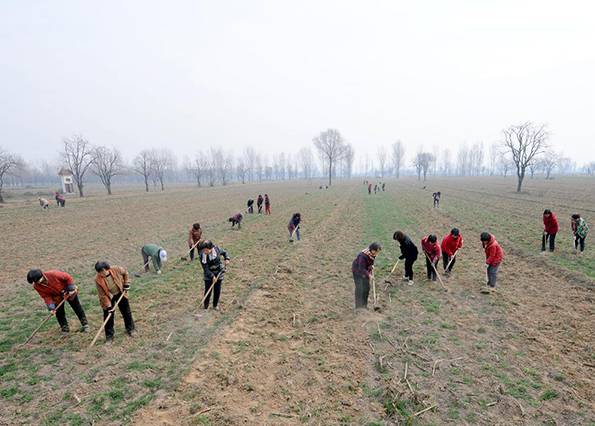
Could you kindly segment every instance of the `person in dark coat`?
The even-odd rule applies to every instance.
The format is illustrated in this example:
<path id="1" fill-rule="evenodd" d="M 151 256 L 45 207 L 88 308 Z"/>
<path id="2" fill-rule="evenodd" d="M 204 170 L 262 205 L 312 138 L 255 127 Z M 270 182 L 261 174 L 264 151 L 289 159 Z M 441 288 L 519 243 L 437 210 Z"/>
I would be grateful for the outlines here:
<path id="1" fill-rule="evenodd" d="M 417 260 L 418 254 L 418 250 L 417 248 L 410 238 L 401 231 L 396 231 L 393 235 L 393 239 L 399 242 L 402 255 L 398 258 L 405 261 L 405 274 L 403 278 L 409 285 L 413 285 L 413 263 Z"/>
<path id="2" fill-rule="evenodd" d="M 438 192 L 435 192 L 432 194 L 433 198 L 433 207 L 435 208 L 439 208 L 441 194 L 438 190 Z"/>
<path id="3" fill-rule="evenodd" d="M 226 251 L 219 247 L 209 240 L 204 240 L 199 246 L 201 263 L 204 274 L 204 293 L 206 296 L 204 302 L 204 309 L 208 309 L 212 292 L 213 296 L 213 309 L 218 310 L 218 306 L 221 290 L 221 286 L 224 280 L 225 268 L 229 263 L 231 259 Z M 224 263 L 221 262 L 221 257 L 224 257 Z"/>
<path id="4" fill-rule="evenodd" d="M 264 200 L 263 196 L 260 194 L 259 193 L 257 200 L 257 202 L 258 214 L 262 214 L 262 208 Z"/>
<path id="5" fill-rule="evenodd" d="M 352 263 L 352 270 L 355 287 L 355 309 L 362 308 L 367 309 L 368 299 L 370 287 L 370 281 L 373 277 L 373 271 L 375 258 L 381 250 L 381 245 L 377 243 L 373 243 L 359 253 Z"/>
<path id="6" fill-rule="evenodd" d="M 289 242 L 293 242 L 293 238 L 294 234 L 296 236 L 296 240 L 299 241 L 300 239 L 300 232 L 301 214 L 299 213 L 294 213 L 288 225 L 289 235 Z"/>
<path id="7" fill-rule="evenodd" d="M 238 229 L 241 229 L 241 223 L 243 219 L 243 215 L 240 213 L 238 213 L 228 219 L 229 223 L 230 221 L 232 225 L 232 229 L 237 223 Z"/>
<path id="8" fill-rule="evenodd" d="M 253 207 L 254 201 L 253 199 L 249 199 L 247 202 L 247 213 L 249 214 L 253 214 L 254 212 Z"/>

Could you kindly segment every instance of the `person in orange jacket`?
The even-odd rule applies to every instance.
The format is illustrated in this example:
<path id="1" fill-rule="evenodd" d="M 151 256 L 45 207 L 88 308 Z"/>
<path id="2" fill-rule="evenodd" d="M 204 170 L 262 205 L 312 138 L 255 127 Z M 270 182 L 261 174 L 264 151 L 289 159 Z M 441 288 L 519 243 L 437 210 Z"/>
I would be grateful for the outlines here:
<path id="1" fill-rule="evenodd" d="M 68 302 L 77 316 L 81 324 L 81 332 L 89 333 L 89 327 L 84 310 L 78 298 L 78 290 L 74 284 L 74 280 L 72 276 L 65 272 L 54 270 L 48 270 L 43 272 L 39 269 L 31 269 L 27 275 L 27 280 L 29 284 L 33 284 L 33 287 L 44 301 L 48 309 L 56 318 L 61 328 L 62 334 L 65 335 L 70 331 L 65 312 L 63 300 Z"/>
<path id="2" fill-rule="evenodd" d="M 494 292 L 495 290 L 497 278 L 497 273 L 500 265 L 504 257 L 504 253 L 501 247 L 493 235 L 486 232 L 480 234 L 480 239 L 485 252 L 486 257 L 487 279 L 487 286 L 481 292 L 488 294 Z"/>

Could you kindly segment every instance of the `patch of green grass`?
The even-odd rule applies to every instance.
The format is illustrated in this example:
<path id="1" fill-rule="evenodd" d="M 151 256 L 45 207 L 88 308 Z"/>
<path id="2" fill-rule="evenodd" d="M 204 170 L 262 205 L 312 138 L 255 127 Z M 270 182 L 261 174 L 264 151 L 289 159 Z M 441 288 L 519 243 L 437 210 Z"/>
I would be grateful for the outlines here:
<path id="1" fill-rule="evenodd" d="M 142 371 L 146 370 L 153 369 L 155 368 L 154 364 L 144 361 L 133 361 L 127 365 L 127 369 L 131 371 Z"/>
<path id="2" fill-rule="evenodd" d="M 546 401 L 554 399 L 558 397 L 559 395 L 557 391 L 553 390 L 547 390 L 541 394 L 539 399 L 542 401 Z"/>
<path id="3" fill-rule="evenodd" d="M 153 389 L 159 388 L 161 384 L 161 379 L 159 378 L 155 378 L 157 379 L 148 379 L 144 380 L 143 385 L 148 388 Z"/>
<path id="4" fill-rule="evenodd" d="M 18 389 L 14 386 L 9 386 L 11 387 L 4 388 L 0 390 L 0 396 L 5 399 L 7 399 L 11 398 L 17 394 L 18 393 Z"/>
<path id="5" fill-rule="evenodd" d="M 371 388 L 366 384 L 364 383 L 361 387 L 362 390 L 364 395 L 369 398 L 377 398 L 381 396 L 384 390 L 380 387 L 376 388 Z"/>
<path id="6" fill-rule="evenodd" d="M 436 314 L 439 312 L 440 308 L 440 303 L 437 301 L 433 299 L 425 299 L 425 298 L 420 301 L 428 313 L 432 313 Z"/>

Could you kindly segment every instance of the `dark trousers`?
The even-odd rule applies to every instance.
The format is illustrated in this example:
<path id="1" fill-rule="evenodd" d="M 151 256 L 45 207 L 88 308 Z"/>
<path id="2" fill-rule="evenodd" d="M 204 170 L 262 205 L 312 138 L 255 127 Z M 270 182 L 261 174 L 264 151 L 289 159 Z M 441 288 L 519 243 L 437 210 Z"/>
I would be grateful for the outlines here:
<path id="1" fill-rule="evenodd" d="M 367 308 L 369 294 L 370 288 L 370 282 L 368 278 L 353 273 L 353 277 L 355 285 L 355 308 Z"/>
<path id="2" fill-rule="evenodd" d="M 445 272 L 451 272 L 454 265 L 456 261 L 456 257 L 453 257 L 449 267 L 448 264 L 450 260 L 450 258 L 447 254 L 443 252 L 442 255 L 443 261 L 443 265 Z M 447 269 L 447 265 L 448 267 L 448 271 Z"/>
<path id="3" fill-rule="evenodd" d="M 587 237 L 580 237 L 579 235 L 575 234 L 574 246 L 575 250 L 580 246 L 580 251 L 582 252 L 584 251 L 585 243 L 585 238 Z"/>
<path id="4" fill-rule="evenodd" d="M 261 214 L 262 212 L 262 204 L 259 204 L 257 205 L 258 209 L 258 213 Z"/>
<path id="5" fill-rule="evenodd" d="M 143 258 L 144 271 L 147 272 L 149 271 L 149 261 L 150 257 L 141 249 L 141 251 Z"/>
<path id="6" fill-rule="evenodd" d="M 497 287 L 496 286 L 497 278 L 497 274 L 499 266 L 500 265 L 491 266 L 493 265 L 488 265 L 487 271 L 487 275 L 488 281 L 487 285 L 493 288 Z"/>
<path id="7" fill-rule="evenodd" d="M 198 255 L 199 253 L 198 246 L 196 246 L 192 248 L 191 248 L 189 253 L 191 262 L 193 259 L 194 261 L 195 252 L 195 250 Z M 194 243 L 192 244 L 194 245 Z"/>
<path id="8" fill-rule="evenodd" d="M 408 279 L 413 280 L 413 265 L 417 258 L 406 258 L 404 267 L 405 269 L 405 275 Z"/>
<path id="9" fill-rule="evenodd" d="M 440 200 L 438 199 L 434 199 L 433 204 L 434 208 L 438 208 L 439 206 Z"/>
<path id="10" fill-rule="evenodd" d="M 549 239 L 549 251 L 553 252 L 555 248 L 555 241 L 556 233 L 551 234 L 545 233 L 544 234 L 542 240 L 542 251 L 546 251 L 546 244 Z"/>
<path id="11" fill-rule="evenodd" d="M 215 284 L 208 295 L 205 299 L 204 304 L 204 308 L 207 309 L 209 305 L 211 297 L 211 293 L 213 296 L 213 307 L 217 307 L 219 300 L 221 292 L 221 286 L 223 281 L 223 277 L 222 275 Z M 205 281 L 205 288 L 204 293 L 205 295 L 213 283 L 213 280 Z"/>
<path id="12" fill-rule="evenodd" d="M 433 280 L 431 281 L 436 281 L 437 277 L 436 273 L 434 268 L 438 265 L 438 261 L 436 261 L 433 266 L 432 263 L 426 256 L 426 258 L 427 278 Z"/>
<path id="13" fill-rule="evenodd" d="M 251 206 L 248 206 L 248 212 L 249 214 L 253 214 L 253 205 L 249 205 Z"/>
<path id="14" fill-rule="evenodd" d="M 118 305 L 121 314 L 124 320 L 125 327 L 128 333 L 131 333 L 135 328 L 130 306 L 127 298 L 123 297 Z M 105 329 L 105 333 L 106 337 L 113 337 L 114 333 L 114 321 L 115 311 L 110 317 L 106 324 Z M 121 295 L 121 293 L 112 296 L 111 304 L 112 308 L 117 302 Z M 109 310 L 104 310 L 103 315 L 104 321 L 109 316 Z"/>
<path id="15" fill-rule="evenodd" d="M 77 316 L 80 322 L 83 326 L 88 324 L 85 313 L 81 305 L 77 294 L 71 300 L 67 300 L 73 310 Z M 58 322 L 62 329 L 68 329 L 68 323 L 65 312 L 64 303 L 56 311 L 56 318 Z"/>

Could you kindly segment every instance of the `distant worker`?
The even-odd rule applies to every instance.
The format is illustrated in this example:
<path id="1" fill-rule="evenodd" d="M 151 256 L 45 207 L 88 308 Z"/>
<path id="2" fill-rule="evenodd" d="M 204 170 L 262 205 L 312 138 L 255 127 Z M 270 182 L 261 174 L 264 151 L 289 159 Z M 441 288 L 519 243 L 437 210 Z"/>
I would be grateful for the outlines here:
<path id="1" fill-rule="evenodd" d="M 375 195 L 378 191 L 378 184 L 375 184 L 374 187 L 374 193 Z"/>
<path id="2" fill-rule="evenodd" d="M 253 208 L 254 201 L 253 199 L 249 199 L 247 202 L 247 212 L 248 214 L 252 214 L 254 213 Z"/>
<path id="3" fill-rule="evenodd" d="M 144 271 L 147 272 L 150 270 L 149 265 L 150 260 L 157 274 L 161 274 L 161 270 L 163 263 L 167 262 L 167 252 L 163 248 L 158 245 L 154 244 L 147 244 L 141 248 L 141 252 L 143 257 Z"/>
<path id="4" fill-rule="evenodd" d="M 54 270 L 48 270 L 43 272 L 39 269 L 31 269 L 27 275 L 27 280 L 29 284 L 33 284 L 33 289 L 35 289 L 46 304 L 47 308 L 56 318 L 61 328 L 63 337 L 69 333 L 69 327 L 65 312 L 64 302 L 68 302 L 71 307 L 77 316 L 81 324 L 81 332 L 85 333 L 89 332 L 89 327 L 84 310 L 80 303 L 78 296 L 78 290 L 74 283 L 73 277 L 65 272 Z"/>
<path id="5" fill-rule="evenodd" d="M 128 272 L 125 268 L 118 266 L 110 266 L 106 261 L 100 261 L 95 264 L 96 277 L 95 281 L 98 294 L 99 302 L 103 310 L 103 315 L 104 321 L 110 317 L 106 324 L 105 329 L 106 343 L 112 343 L 114 334 L 114 319 L 116 302 L 124 321 L 126 332 L 132 338 L 135 327 L 128 298 L 128 291 L 130 288 L 130 284 Z"/>
<path id="6" fill-rule="evenodd" d="M 486 263 L 487 285 L 481 291 L 482 293 L 487 294 L 493 293 L 495 291 L 497 279 L 497 273 L 504 256 L 504 252 L 494 237 L 494 236 L 486 232 L 480 234 L 480 239 L 486 255 Z"/>
<path id="7" fill-rule="evenodd" d="M 237 224 L 238 229 L 241 229 L 241 223 L 243 219 L 243 215 L 241 213 L 237 213 L 228 219 L 229 223 L 230 221 L 232 225 L 232 229 Z"/>
<path id="8" fill-rule="evenodd" d="M 386 184 L 384 183 L 382 183 L 382 190 L 384 193 L 385 189 Z"/>
<path id="9" fill-rule="evenodd" d="M 440 246 L 437 242 L 437 238 L 435 234 L 431 234 L 421 240 L 421 245 L 426 257 L 427 278 L 433 281 L 437 281 L 437 276 L 436 269 L 439 261 L 441 253 Z"/>
<path id="10" fill-rule="evenodd" d="M 546 251 L 546 244 L 549 240 L 549 251 L 552 252 L 555 250 L 555 238 L 558 231 L 559 227 L 556 215 L 552 213 L 550 209 L 545 209 L 543 213 L 543 219 L 544 229 L 542 239 L 542 251 Z"/>
<path id="11" fill-rule="evenodd" d="M 434 192 L 432 195 L 433 197 L 433 207 L 435 208 L 439 208 L 441 194 L 438 190 L 438 192 Z"/>
<path id="12" fill-rule="evenodd" d="M 370 288 L 370 281 L 373 277 L 374 271 L 374 263 L 375 259 L 381 250 L 381 244 L 374 242 L 360 252 L 352 263 L 352 272 L 355 285 L 355 308 L 357 309 L 362 308 L 367 309 L 368 300 Z"/>
<path id="13" fill-rule="evenodd" d="M 404 264 L 405 274 L 403 280 L 407 282 L 410 286 L 414 284 L 413 279 L 413 263 L 417 260 L 418 252 L 417 248 L 410 238 L 401 231 L 396 231 L 393 235 L 393 239 L 399 242 L 400 245 L 401 255 L 398 259 L 405 260 L 405 266 Z"/>
<path id="14" fill-rule="evenodd" d="M 257 200 L 257 202 L 258 214 L 262 214 L 262 207 L 264 199 L 263 198 L 261 194 L 259 194 Z"/>
<path id="15" fill-rule="evenodd" d="M 201 227 L 199 223 L 194 223 L 190 229 L 187 242 L 188 244 L 190 259 L 192 262 L 194 259 L 194 252 L 199 253 L 198 249 L 198 245 L 202 239 L 203 232 Z"/>
<path id="16" fill-rule="evenodd" d="M 580 247 L 580 253 L 582 254 L 584 250 L 586 237 L 589 230 L 589 227 L 585 220 L 578 214 L 573 214 L 571 217 L 571 228 L 573 233 L 574 239 L 574 250 L 576 254 L 578 248 Z"/>
<path id="17" fill-rule="evenodd" d="M 55 192 L 55 198 L 56 202 L 59 207 L 65 207 L 65 201 L 66 201 L 64 196 L 58 192 Z"/>
<path id="18" fill-rule="evenodd" d="M 265 215 L 270 215 L 271 213 L 271 203 L 268 194 L 265 194 L 264 198 L 265 210 Z"/>
<path id="19" fill-rule="evenodd" d="M 453 228 L 442 240 L 441 244 L 443 263 L 444 271 L 447 276 L 451 273 L 455 263 L 458 252 L 463 246 L 463 238 L 458 228 Z"/>
<path id="20" fill-rule="evenodd" d="M 299 213 L 294 213 L 291 218 L 288 225 L 289 235 L 289 242 L 293 242 L 293 239 L 294 233 L 297 241 L 300 241 L 300 232 L 301 214 Z"/>
<path id="21" fill-rule="evenodd" d="M 39 197 L 38 200 L 40 205 L 44 210 L 49 209 L 50 205 L 49 206 L 49 202 L 47 199 Z"/>
<path id="22" fill-rule="evenodd" d="M 372 189 L 372 185 L 370 182 L 368 185 L 368 194 L 371 195 Z"/>
<path id="23" fill-rule="evenodd" d="M 204 302 L 204 309 L 208 309 L 211 297 L 213 294 L 213 309 L 219 310 L 218 305 L 221 292 L 221 286 L 224 280 L 225 266 L 229 264 L 230 258 L 227 252 L 223 249 L 217 246 L 211 241 L 205 240 L 200 245 L 201 264 L 203 268 L 204 276 L 204 295 L 206 296 Z M 224 259 L 224 265 L 221 261 L 222 256 Z"/>

